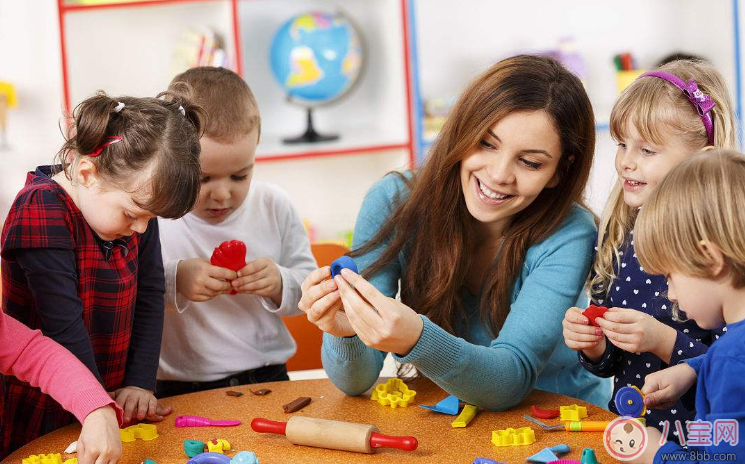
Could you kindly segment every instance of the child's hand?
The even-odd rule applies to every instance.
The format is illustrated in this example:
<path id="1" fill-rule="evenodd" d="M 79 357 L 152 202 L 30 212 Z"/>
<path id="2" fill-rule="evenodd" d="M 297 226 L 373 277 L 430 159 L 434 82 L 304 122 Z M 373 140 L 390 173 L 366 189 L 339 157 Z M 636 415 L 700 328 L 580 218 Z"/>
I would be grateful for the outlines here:
<path id="1" fill-rule="evenodd" d="M 646 427 L 648 444 L 643 453 L 638 457 L 625 462 L 633 464 L 652 464 L 657 451 L 661 448 L 661 441 L 662 435 L 660 431 L 653 427 Z"/>
<path id="2" fill-rule="evenodd" d="M 282 293 L 283 287 L 281 273 L 275 261 L 268 257 L 264 257 L 251 262 L 237 272 L 238 277 L 231 283 L 233 288 L 239 293 L 245 293 L 254 294 L 272 299 L 279 307 L 281 304 Z"/>
<path id="3" fill-rule="evenodd" d="M 644 402 L 649 407 L 665 409 L 670 407 L 695 384 L 697 377 L 696 372 L 686 363 L 679 364 L 650 374 L 645 377 L 645 383 L 641 391 L 645 396 Z"/>
<path id="4" fill-rule="evenodd" d="M 115 463 L 121 457 L 121 441 L 116 413 L 113 407 L 106 406 L 97 409 L 88 414 L 83 423 L 81 432 L 77 442 L 78 464 L 111 463 Z"/>
<path id="5" fill-rule="evenodd" d="M 423 321 L 415 311 L 397 300 L 384 295 L 371 284 L 360 276 L 349 269 L 343 269 L 340 276 L 335 278 L 348 319 L 352 327 L 362 341 L 369 347 L 398 354 L 402 356 L 408 354 L 419 340 L 423 329 Z"/>
<path id="6" fill-rule="evenodd" d="M 577 351 L 582 350 L 586 357 L 594 361 L 598 360 L 602 356 L 605 351 L 605 338 L 601 329 L 597 327 L 590 325 L 587 317 L 582 314 L 583 310 L 576 307 L 572 307 L 566 311 L 564 319 L 562 323 L 565 342 L 569 348 Z"/>
<path id="7" fill-rule="evenodd" d="M 137 387 L 129 386 L 116 390 L 115 395 L 115 399 L 124 412 L 123 417 L 123 421 L 127 423 L 134 419 L 141 421 L 145 419 L 156 422 L 164 419 L 164 417 L 172 412 L 172 408 L 159 405 L 152 391 L 147 390 Z"/>
<path id="8" fill-rule="evenodd" d="M 308 320 L 325 332 L 339 337 L 356 335 L 342 307 L 340 295 L 335 282 L 331 278 L 330 266 L 326 266 L 310 273 L 301 285 L 302 295 L 298 305 L 301 310 L 306 313 Z"/>
<path id="9" fill-rule="evenodd" d="M 176 280 L 177 291 L 189 300 L 197 302 L 207 301 L 221 294 L 229 293 L 232 289 L 231 284 L 226 281 L 236 279 L 237 275 L 233 270 L 212 265 L 208 260 L 199 258 L 181 260 L 178 264 Z"/>
<path id="10" fill-rule="evenodd" d="M 646 313 L 632 309 L 619 308 L 613 307 L 601 318 L 597 318 L 596 323 L 602 328 L 605 335 L 614 345 L 623 350 L 632 353 L 639 353 L 650 352 L 658 356 L 665 362 L 669 362 L 672 351 L 677 335 L 677 331 Z"/>

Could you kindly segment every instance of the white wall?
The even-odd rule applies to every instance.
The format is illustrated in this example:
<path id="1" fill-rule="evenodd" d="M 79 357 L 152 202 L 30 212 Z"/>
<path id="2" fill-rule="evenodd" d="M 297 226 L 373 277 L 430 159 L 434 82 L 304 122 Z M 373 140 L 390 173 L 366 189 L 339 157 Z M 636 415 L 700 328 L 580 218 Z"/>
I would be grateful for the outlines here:
<path id="1" fill-rule="evenodd" d="M 525 0 L 518 2 L 511 0 L 416 0 L 416 10 L 422 90 L 426 97 L 456 94 L 469 79 L 493 62 L 517 50 L 549 49 L 562 37 L 573 34 L 591 69 L 587 84 L 599 121 L 606 120 L 616 93 L 610 54 L 627 50 L 633 52 L 644 66 L 650 65 L 667 51 L 682 49 L 706 55 L 721 70 L 734 89 L 731 5 L 730 0 Z M 0 0 L 0 80 L 14 82 L 18 91 L 19 107 L 10 111 L 9 119 L 10 151 L 0 151 L 0 218 L 4 217 L 13 198 L 24 182 L 24 172 L 39 164 L 49 163 L 62 141 L 58 127 L 61 113 L 62 89 L 57 13 L 55 0 Z M 336 238 L 340 232 L 352 228 L 361 199 L 369 185 L 386 172 L 406 165 L 406 154 L 402 150 L 383 153 L 258 164 L 255 176 L 280 185 L 289 192 L 302 216 L 316 224 L 321 238 Z M 599 211 L 614 179 L 612 164 L 614 148 L 607 131 L 601 131 L 588 196 L 594 210 Z M 90 39 L 94 44 L 90 52 L 105 56 L 107 35 L 116 37 L 117 30 L 98 30 Z M 84 29 L 87 24 L 81 15 L 70 23 Z M 136 24 L 137 9 L 129 9 L 126 14 Z M 323 124 L 325 115 L 319 114 L 319 123 Z M 116 87 L 115 92 L 126 92 L 125 88 Z M 365 79 L 386 77 L 368 75 Z"/>
<path id="2" fill-rule="evenodd" d="M 607 125 L 610 111 L 617 94 L 612 55 L 627 51 L 637 58 L 640 67 L 651 67 L 659 59 L 673 51 L 685 51 L 702 55 L 713 63 L 725 77 L 733 91 L 735 80 L 733 32 L 730 0 L 462 0 L 415 0 L 421 91 L 424 97 L 446 97 L 458 94 L 469 80 L 495 62 L 520 52 L 536 52 L 554 49 L 563 37 L 574 37 L 577 51 L 586 59 L 588 73 L 585 82 L 598 122 Z M 587 193 L 590 205 L 599 213 L 615 178 L 613 159 L 615 147 L 607 131 L 599 131 L 595 163 Z"/>
<path id="3" fill-rule="evenodd" d="M 52 0 L 0 0 L 0 80 L 14 83 L 18 98 L 18 107 L 10 109 L 8 119 L 8 130 L 9 150 L 0 150 L 0 218 L 4 218 L 15 195 L 25 182 L 25 172 L 40 164 L 50 164 L 54 155 L 63 141 L 59 128 L 62 105 L 62 86 L 56 2 Z"/>

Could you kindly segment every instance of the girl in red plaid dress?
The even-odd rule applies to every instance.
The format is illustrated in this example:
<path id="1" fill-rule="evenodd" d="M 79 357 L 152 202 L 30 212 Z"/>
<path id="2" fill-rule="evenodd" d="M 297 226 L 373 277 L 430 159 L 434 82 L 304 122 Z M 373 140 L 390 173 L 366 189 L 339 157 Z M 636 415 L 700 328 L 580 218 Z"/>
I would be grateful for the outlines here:
<path id="1" fill-rule="evenodd" d="M 62 344 L 84 363 L 124 410 L 124 422 L 136 419 L 161 420 L 170 410 L 159 407 L 153 394 L 160 350 L 164 304 L 164 276 L 156 216 L 179 218 L 192 208 L 199 192 L 200 109 L 176 93 L 163 93 L 156 98 L 110 97 L 101 92 L 81 103 L 74 111 L 68 138 L 57 156 L 58 166 L 42 166 L 28 174 L 26 185 L 17 196 L 6 219 L 1 236 L 2 304 L 4 312 Z M 0 458 L 37 437 L 74 421 L 74 417 L 46 394 L 13 376 L 5 375 L 1 379 Z"/>

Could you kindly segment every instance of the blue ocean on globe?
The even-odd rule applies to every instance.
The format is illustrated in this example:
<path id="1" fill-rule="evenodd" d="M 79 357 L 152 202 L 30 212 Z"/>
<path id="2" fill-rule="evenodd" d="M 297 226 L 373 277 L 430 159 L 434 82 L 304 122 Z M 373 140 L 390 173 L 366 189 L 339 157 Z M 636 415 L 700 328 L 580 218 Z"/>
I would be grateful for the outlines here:
<path id="1" fill-rule="evenodd" d="M 275 77 L 283 88 L 290 100 L 311 105 L 325 103 L 338 99 L 354 84 L 358 77 L 362 66 L 363 54 L 358 34 L 348 20 L 340 14 L 330 14 L 319 12 L 311 12 L 294 16 L 283 24 L 276 33 L 271 46 L 270 57 L 271 67 Z"/>

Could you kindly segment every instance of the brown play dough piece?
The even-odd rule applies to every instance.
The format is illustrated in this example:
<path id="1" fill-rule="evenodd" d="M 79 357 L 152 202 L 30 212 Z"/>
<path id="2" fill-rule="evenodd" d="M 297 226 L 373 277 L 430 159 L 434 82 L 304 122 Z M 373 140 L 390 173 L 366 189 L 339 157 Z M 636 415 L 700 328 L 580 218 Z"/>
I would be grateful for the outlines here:
<path id="1" fill-rule="evenodd" d="M 282 406 L 285 413 L 292 413 L 300 410 L 312 402 L 310 397 L 300 397 Z"/>

